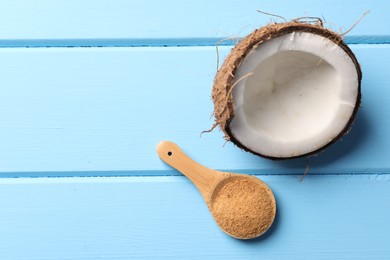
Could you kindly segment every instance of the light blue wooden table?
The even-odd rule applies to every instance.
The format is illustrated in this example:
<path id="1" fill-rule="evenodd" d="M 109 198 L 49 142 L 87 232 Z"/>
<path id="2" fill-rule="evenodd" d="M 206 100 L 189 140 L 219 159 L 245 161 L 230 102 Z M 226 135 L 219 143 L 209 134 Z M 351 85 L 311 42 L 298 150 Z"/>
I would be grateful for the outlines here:
<path id="1" fill-rule="evenodd" d="M 390 259 L 390 81 L 389 77 L 390 43 L 390 1 L 335 1 L 254 1 L 191 0 L 187 1 L 63 0 L 5 0 L 0 2 L 0 260 L 96 259 Z M 328 26 L 345 32 L 366 9 L 372 11 L 346 37 L 363 68 L 363 107 L 350 134 L 316 158 L 310 159 L 311 169 L 304 181 L 298 181 L 305 169 L 305 159 L 275 162 L 253 156 L 223 141 L 220 131 L 198 137 L 201 131 L 209 128 L 213 122 L 209 117 L 213 109 L 210 97 L 212 83 L 216 68 L 215 42 L 227 37 L 241 37 L 270 21 L 270 17 L 257 13 L 256 9 L 279 14 L 289 19 L 301 16 L 324 16 Z M 278 212 L 274 226 L 263 238 L 251 241 L 236 240 L 219 231 L 195 187 L 185 178 L 159 160 L 155 152 L 155 144 L 164 139 L 175 141 L 193 158 L 206 166 L 221 170 L 254 174 L 268 183 L 274 191 L 278 204 Z M 221 59 L 228 53 L 232 46 L 232 40 L 220 48 Z"/>

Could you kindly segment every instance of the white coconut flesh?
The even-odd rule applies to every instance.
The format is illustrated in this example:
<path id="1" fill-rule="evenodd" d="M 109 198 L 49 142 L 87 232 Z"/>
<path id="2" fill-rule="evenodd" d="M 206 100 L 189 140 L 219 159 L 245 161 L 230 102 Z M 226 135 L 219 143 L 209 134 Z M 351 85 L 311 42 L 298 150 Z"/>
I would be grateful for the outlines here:
<path id="1" fill-rule="evenodd" d="M 235 115 L 229 127 L 232 134 L 242 145 L 256 153 L 271 157 L 285 158 L 298 156 L 310 153 L 319 149 L 326 145 L 338 136 L 345 128 L 353 114 L 359 91 L 358 75 L 355 65 L 348 54 L 334 42 L 320 35 L 304 32 L 295 32 L 274 38 L 263 43 L 253 50 L 244 58 L 235 75 L 236 85 L 232 91 Z"/>

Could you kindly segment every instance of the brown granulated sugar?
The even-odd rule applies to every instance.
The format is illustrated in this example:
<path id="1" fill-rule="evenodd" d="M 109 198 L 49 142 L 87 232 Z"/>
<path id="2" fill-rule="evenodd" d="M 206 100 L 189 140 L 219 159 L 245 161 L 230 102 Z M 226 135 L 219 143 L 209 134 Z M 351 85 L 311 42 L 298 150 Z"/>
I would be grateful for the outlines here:
<path id="1" fill-rule="evenodd" d="M 264 233 L 271 225 L 274 219 L 276 211 L 276 203 L 272 191 L 261 181 L 255 177 L 250 177 L 238 176 L 236 177 L 227 179 L 225 182 L 221 183 L 214 193 L 210 209 L 218 225 L 227 233 L 234 237 L 242 239 L 248 239 L 257 237 Z"/>

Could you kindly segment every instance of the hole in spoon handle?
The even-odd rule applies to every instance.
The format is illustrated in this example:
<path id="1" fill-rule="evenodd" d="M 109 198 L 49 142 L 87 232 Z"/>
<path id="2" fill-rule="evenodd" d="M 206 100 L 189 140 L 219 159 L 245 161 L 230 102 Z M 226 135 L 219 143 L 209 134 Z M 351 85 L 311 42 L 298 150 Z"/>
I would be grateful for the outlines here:
<path id="1" fill-rule="evenodd" d="M 216 176 L 210 173 L 211 170 L 201 165 L 194 161 L 185 154 L 175 143 L 168 141 L 161 141 L 157 146 L 157 152 L 161 160 L 182 173 L 192 181 L 197 187 L 200 191 L 205 191 L 210 184 L 210 182 L 214 180 Z"/>
<path id="2" fill-rule="evenodd" d="M 179 146 L 172 142 L 168 141 L 161 141 L 157 146 L 157 152 L 159 156 L 164 162 L 183 173 L 184 174 L 186 174 L 188 168 L 190 168 L 195 164 L 199 165 L 198 164 L 187 156 L 179 147 Z"/>

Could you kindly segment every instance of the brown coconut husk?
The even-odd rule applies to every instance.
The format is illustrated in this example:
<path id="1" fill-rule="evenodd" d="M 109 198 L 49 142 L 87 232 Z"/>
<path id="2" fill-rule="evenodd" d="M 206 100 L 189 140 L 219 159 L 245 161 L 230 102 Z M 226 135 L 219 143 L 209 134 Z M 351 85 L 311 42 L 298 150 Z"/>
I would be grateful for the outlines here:
<path id="1" fill-rule="evenodd" d="M 288 22 L 271 24 L 256 30 L 241 40 L 231 51 L 218 71 L 215 77 L 212 90 L 212 99 L 214 103 L 214 109 L 215 125 L 219 125 L 224 134 L 225 139 L 232 142 L 243 150 L 250 152 L 256 155 L 275 160 L 301 157 L 305 157 L 316 154 L 326 148 L 348 132 L 355 117 L 361 102 L 361 82 L 362 74 L 359 63 L 351 50 L 343 40 L 342 35 L 323 27 L 320 18 L 318 23 L 314 24 L 302 22 L 298 19 Z M 359 88 L 354 111 L 349 121 L 344 128 L 336 138 L 325 146 L 313 152 L 293 157 L 286 158 L 272 157 L 254 152 L 243 145 L 237 140 L 230 130 L 229 126 L 231 121 L 235 115 L 235 110 L 232 95 L 232 90 L 235 81 L 239 80 L 234 77 L 237 69 L 243 60 L 250 51 L 256 48 L 263 43 L 269 40 L 293 32 L 306 32 L 316 34 L 327 38 L 339 46 L 348 54 L 355 65 L 358 76 Z"/>

